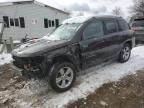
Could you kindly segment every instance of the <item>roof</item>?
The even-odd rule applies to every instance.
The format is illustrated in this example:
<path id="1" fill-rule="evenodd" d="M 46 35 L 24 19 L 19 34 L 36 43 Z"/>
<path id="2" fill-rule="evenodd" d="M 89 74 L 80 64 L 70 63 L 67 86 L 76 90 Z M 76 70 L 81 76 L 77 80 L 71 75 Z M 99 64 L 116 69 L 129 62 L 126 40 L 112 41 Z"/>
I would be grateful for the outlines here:
<path id="1" fill-rule="evenodd" d="M 98 16 L 82 16 L 74 17 L 67 19 L 63 21 L 63 24 L 72 23 L 83 23 L 91 19 L 92 18 L 122 18 L 120 16 L 108 15 L 100 15 Z"/>
<path id="2" fill-rule="evenodd" d="M 70 23 L 82 23 L 86 21 L 91 18 L 93 17 L 91 16 L 77 16 L 79 17 L 74 17 L 67 19 L 63 21 L 63 24 Z"/>
<path id="3" fill-rule="evenodd" d="M 12 5 L 25 4 L 33 3 L 38 5 L 41 6 L 50 8 L 58 11 L 68 15 L 69 13 L 61 9 L 56 8 L 52 6 L 39 2 L 35 0 L 12 0 L 8 2 L 2 2 L 1 1 L 0 6 L 7 6 Z"/>

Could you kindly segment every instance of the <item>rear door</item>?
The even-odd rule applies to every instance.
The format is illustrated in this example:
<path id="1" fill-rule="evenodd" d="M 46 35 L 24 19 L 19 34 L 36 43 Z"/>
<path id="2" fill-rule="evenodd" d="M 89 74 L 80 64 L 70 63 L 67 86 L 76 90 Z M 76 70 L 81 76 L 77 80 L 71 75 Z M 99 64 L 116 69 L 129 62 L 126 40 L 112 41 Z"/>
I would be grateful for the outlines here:
<path id="1" fill-rule="evenodd" d="M 107 19 L 109 20 L 104 20 L 104 24 L 105 30 L 104 40 L 106 45 L 107 51 L 107 56 L 106 54 L 107 58 L 110 58 L 117 55 L 119 53 L 120 45 L 120 41 L 119 43 L 120 39 L 120 34 L 119 34 L 117 21 L 114 19 Z"/>
<path id="2" fill-rule="evenodd" d="M 105 54 L 106 54 L 105 50 L 104 50 L 106 46 L 103 39 L 104 34 L 103 27 L 103 22 L 99 20 L 95 20 L 95 21 L 90 22 L 85 28 L 83 32 L 82 41 L 80 43 L 80 47 L 82 56 L 82 60 L 83 68 L 87 68 L 96 64 L 99 63 L 105 59 Z"/>
<path id="3" fill-rule="evenodd" d="M 132 37 L 134 33 L 131 29 L 130 31 L 130 27 L 126 21 L 122 19 L 118 19 L 120 20 L 117 20 L 119 28 L 119 35 L 120 35 L 118 43 L 121 44 L 125 42 L 127 40 L 132 39 Z"/>

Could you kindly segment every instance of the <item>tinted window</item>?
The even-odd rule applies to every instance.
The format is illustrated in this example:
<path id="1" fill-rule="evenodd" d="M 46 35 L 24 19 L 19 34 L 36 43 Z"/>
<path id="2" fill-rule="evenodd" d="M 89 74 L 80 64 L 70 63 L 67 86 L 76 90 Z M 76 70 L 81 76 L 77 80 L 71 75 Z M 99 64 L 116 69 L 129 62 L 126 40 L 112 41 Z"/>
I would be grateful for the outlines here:
<path id="1" fill-rule="evenodd" d="M 44 21 L 44 28 L 48 28 L 48 19 L 45 18 Z"/>
<path id="2" fill-rule="evenodd" d="M 20 18 L 20 26 L 21 28 L 25 28 L 25 22 L 24 17 L 20 17 L 19 20 Z"/>
<path id="3" fill-rule="evenodd" d="M 118 22 L 119 26 L 119 30 L 122 31 L 128 30 L 129 28 L 129 27 L 126 21 L 122 20 L 119 20 Z"/>
<path id="4" fill-rule="evenodd" d="M 83 33 L 83 38 L 84 40 L 94 38 L 96 38 L 104 35 L 103 29 L 103 25 L 101 21 L 95 21 L 97 22 L 93 22 L 87 26 Z"/>
<path id="5" fill-rule="evenodd" d="M 10 25 L 13 26 L 14 26 L 14 21 L 11 17 L 10 21 Z"/>
<path id="6" fill-rule="evenodd" d="M 105 25 L 107 34 L 113 33 L 117 32 L 116 22 L 113 20 L 107 20 L 106 22 L 105 20 Z"/>
<path id="7" fill-rule="evenodd" d="M 140 18 L 138 19 L 134 19 L 134 21 L 144 21 L 144 18 Z"/>
<path id="8" fill-rule="evenodd" d="M 5 23 L 5 27 L 9 27 L 9 17 L 7 16 L 3 16 L 3 20 Z"/>
<path id="9" fill-rule="evenodd" d="M 15 22 L 15 26 L 19 26 L 19 21 L 16 17 L 14 20 Z"/>

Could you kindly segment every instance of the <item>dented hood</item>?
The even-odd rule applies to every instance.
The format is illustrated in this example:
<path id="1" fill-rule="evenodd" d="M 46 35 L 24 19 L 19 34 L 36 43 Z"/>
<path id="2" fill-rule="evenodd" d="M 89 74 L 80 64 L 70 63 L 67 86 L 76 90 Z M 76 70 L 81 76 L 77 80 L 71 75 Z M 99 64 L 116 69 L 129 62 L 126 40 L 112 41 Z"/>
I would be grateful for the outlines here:
<path id="1" fill-rule="evenodd" d="M 67 45 L 65 44 L 69 41 L 63 40 L 49 40 L 45 38 L 41 38 L 43 39 L 39 39 L 34 41 L 30 41 L 25 44 L 22 45 L 12 51 L 12 55 L 22 57 L 31 57 L 39 55 L 43 53 L 47 52 L 56 48 L 59 48 L 65 45 Z"/>

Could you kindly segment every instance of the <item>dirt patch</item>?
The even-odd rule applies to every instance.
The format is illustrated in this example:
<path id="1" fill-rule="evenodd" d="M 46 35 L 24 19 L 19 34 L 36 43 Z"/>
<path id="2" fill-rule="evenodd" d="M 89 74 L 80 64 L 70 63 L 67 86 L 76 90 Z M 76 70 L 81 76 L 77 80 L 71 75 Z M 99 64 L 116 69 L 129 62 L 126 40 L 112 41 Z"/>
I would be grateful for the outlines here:
<path id="1" fill-rule="evenodd" d="M 124 78 L 117 82 L 113 82 L 111 83 L 105 84 L 101 87 L 95 91 L 96 92 L 83 99 L 81 99 L 73 103 L 71 103 L 66 107 L 69 108 L 144 108 L 144 69 L 139 71 L 134 75 L 130 75 Z"/>
<path id="2" fill-rule="evenodd" d="M 24 82 L 24 78 L 23 78 L 19 75 L 14 72 L 11 68 L 9 64 L 7 64 L 0 67 L 0 108 L 6 107 L 13 108 L 11 104 L 16 100 L 11 96 L 9 95 L 14 95 L 12 94 L 16 91 L 14 90 L 21 89 L 23 88 L 25 84 Z"/>
<path id="3" fill-rule="evenodd" d="M 0 86 L 0 91 L 8 90 L 12 87 L 14 86 L 18 88 L 18 85 L 17 84 L 22 82 L 24 79 L 25 78 L 23 78 L 19 75 L 14 72 L 10 67 L 10 65 L 6 64 L 8 65 L 1 66 L 0 69 L 1 73 L 0 78 L 0 83 L 1 81 Z"/>
<path id="4" fill-rule="evenodd" d="M 22 76 L 20 72 L 17 71 L 12 69 L 11 64 L 5 64 L 7 65 L 0 66 L 0 108 L 23 108 L 28 107 L 26 108 L 33 107 L 34 105 L 36 106 L 43 103 L 41 98 L 47 94 L 46 92 L 48 88 L 47 85 L 48 85 L 47 82 L 43 81 L 44 80 L 29 79 L 25 77 Z"/>

